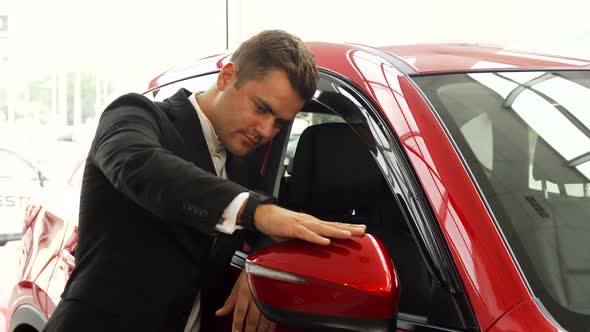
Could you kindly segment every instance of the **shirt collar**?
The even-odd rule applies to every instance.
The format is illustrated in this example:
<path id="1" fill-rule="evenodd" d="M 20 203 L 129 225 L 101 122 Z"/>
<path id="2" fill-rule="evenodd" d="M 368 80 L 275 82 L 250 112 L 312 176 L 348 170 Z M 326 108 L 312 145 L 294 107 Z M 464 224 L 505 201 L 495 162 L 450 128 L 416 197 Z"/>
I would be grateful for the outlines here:
<path id="1" fill-rule="evenodd" d="M 194 93 L 188 98 L 195 109 L 198 115 L 202 129 L 210 154 L 214 155 L 219 154 L 225 154 L 225 149 L 221 143 L 216 133 L 212 124 L 200 107 L 195 96 L 199 93 Z"/>

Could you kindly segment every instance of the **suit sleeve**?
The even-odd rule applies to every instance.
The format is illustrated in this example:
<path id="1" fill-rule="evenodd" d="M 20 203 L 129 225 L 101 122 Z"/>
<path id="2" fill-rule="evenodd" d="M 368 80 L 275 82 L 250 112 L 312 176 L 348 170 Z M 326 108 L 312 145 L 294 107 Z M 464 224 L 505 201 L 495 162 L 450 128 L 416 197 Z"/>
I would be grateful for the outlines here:
<path id="1" fill-rule="evenodd" d="M 207 234 L 213 234 L 215 227 L 227 205 L 240 193 L 248 190 L 235 183 L 218 177 L 175 155 L 162 146 L 163 129 L 160 125 L 157 111 L 146 106 L 120 106 L 106 110 L 101 117 L 90 153 L 90 159 L 102 172 L 115 188 L 139 205 L 158 217 L 164 222 L 183 223 L 194 227 Z"/>

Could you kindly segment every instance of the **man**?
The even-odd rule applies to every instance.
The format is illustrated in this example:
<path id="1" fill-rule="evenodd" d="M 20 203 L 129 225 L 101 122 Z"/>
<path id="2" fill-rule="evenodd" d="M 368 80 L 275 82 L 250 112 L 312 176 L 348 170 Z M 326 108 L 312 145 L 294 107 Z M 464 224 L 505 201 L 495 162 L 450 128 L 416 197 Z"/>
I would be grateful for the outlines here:
<path id="1" fill-rule="evenodd" d="M 287 210 L 273 204 L 267 204 L 265 198 L 230 180 L 237 171 L 227 160 L 246 156 L 256 148 L 267 143 L 292 121 L 307 99 L 314 94 L 319 74 L 313 56 L 299 38 L 282 31 L 264 31 L 243 43 L 220 72 L 215 85 L 200 95 L 181 90 L 163 103 L 154 103 L 137 93 L 122 96 L 107 107 L 101 118 L 86 164 L 81 194 L 78 246 L 76 252 L 77 264 L 66 286 L 62 299 L 46 327 L 46 331 L 198 331 L 200 324 L 201 289 L 208 276 L 208 261 L 219 233 L 231 234 L 240 227 L 258 231 L 274 238 L 297 238 L 323 245 L 329 244 L 329 238 L 346 238 L 364 233 L 364 226 L 325 222 L 308 215 Z M 274 325 L 261 315 L 252 301 L 243 272 L 217 316 L 228 315 L 235 307 L 232 331 L 241 330 L 245 323 L 246 331 L 274 330 Z"/>

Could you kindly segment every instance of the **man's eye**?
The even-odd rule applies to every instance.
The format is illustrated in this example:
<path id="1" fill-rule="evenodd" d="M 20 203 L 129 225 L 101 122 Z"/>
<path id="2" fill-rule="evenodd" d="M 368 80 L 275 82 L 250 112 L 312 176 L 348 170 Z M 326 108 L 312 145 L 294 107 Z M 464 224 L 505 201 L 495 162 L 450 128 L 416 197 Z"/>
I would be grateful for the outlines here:
<path id="1" fill-rule="evenodd" d="M 257 105 L 256 108 L 256 113 L 261 114 L 265 114 L 267 112 L 266 109 L 263 108 Z"/>

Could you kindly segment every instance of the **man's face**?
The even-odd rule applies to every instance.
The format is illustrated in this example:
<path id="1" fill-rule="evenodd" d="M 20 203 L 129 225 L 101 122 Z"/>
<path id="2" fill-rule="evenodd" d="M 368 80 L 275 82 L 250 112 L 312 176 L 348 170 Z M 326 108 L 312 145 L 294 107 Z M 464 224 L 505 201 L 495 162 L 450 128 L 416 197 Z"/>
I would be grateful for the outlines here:
<path id="1" fill-rule="evenodd" d="M 235 64 L 230 63 L 223 67 L 217 81 L 217 88 L 219 92 L 214 103 L 214 110 L 211 121 L 221 142 L 230 153 L 240 156 L 244 156 L 260 145 L 267 143 L 284 127 L 289 125 L 303 106 L 304 101 L 292 87 L 284 70 L 278 69 L 269 70 L 262 79 L 244 81 L 239 88 L 235 88 L 237 69 Z"/>

